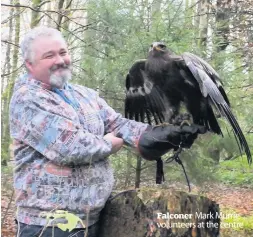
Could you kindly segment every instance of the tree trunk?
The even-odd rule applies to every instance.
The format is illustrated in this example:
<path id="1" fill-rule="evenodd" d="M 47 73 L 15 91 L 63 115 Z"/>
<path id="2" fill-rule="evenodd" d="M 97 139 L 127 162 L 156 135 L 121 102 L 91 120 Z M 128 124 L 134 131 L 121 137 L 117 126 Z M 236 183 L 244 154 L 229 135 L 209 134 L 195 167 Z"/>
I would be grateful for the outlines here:
<path id="1" fill-rule="evenodd" d="M 70 20 L 66 17 L 65 17 L 62 23 L 63 27 L 64 30 L 68 30 L 69 28 Z M 65 15 L 69 17 L 71 12 L 68 10 L 70 9 L 72 4 L 72 0 L 69 0 L 67 3 L 67 5 L 65 9 Z"/>
<path id="2" fill-rule="evenodd" d="M 152 19 L 153 19 L 158 16 L 156 15 L 159 14 L 161 11 L 161 6 L 162 0 L 156 0 L 158 1 L 153 1 L 152 6 L 152 12 L 151 16 L 152 14 Z"/>
<path id="3" fill-rule="evenodd" d="M 62 14 L 58 14 L 57 21 L 57 29 L 60 30 L 61 30 L 60 27 L 62 22 L 63 16 Z M 63 13 L 63 10 L 64 0 L 59 0 L 58 5 L 58 9 L 56 10 L 60 13 Z"/>
<path id="4" fill-rule="evenodd" d="M 1 109 L 2 115 L 1 132 L 2 130 L 1 147 L 2 147 L 1 152 L 1 164 L 6 166 L 9 159 L 10 154 L 9 149 L 10 138 L 9 133 L 9 107 L 10 97 L 12 93 L 13 83 L 13 74 L 7 76 L 3 78 L 2 90 L 4 90 L 2 94 L 2 107 Z M 15 60 L 15 56 L 13 58 L 13 62 L 11 66 L 11 60 L 10 56 L 11 52 L 11 46 L 9 43 L 7 46 L 6 57 L 6 61 L 3 74 L 5 73 L 9 74 L 17 68 L 17 60 Z M 13 8 L 10 12 L 10 17 L 9 34 L 8 41 L 12 43 L 13 33 L 13 19 L 12 17 L 14 13 L 14 9 Z M 18 15 L 14 18 L 16 21 L 16 23 L 15 28 L 19 24 L 20 27 L 20 18 L 19 14 L 17 14 Z M 20 13 L 20 8 L 15 8 L 15 13 L 16 13 Z M 17 55 L 18 55 L 17 48 L 14 48 L 13 53 L 17 53 L 13 55 Z M 16 31 L 15 34 L 15 44 L 19 44 L 16 41 Z M 13 64 L 16 63 L 16 66 Z"/>
<path id="5" fill-rule="evenodd" d="M 42 1 L 40 0 L 32 0 L 32 8 L 36 9 L 34 10 L 39 10 L 37 11 L 32 10 L 31 25 L 30 24 L 31 28 L 33 28 L 38 25 L 38 24 L 40 20 L 40 15 L 38 11 L 40 10 L 40 5 Z"/>
<path id="6" fill-rule="evenodd" d="M 130 182 L 130 173 L 131 161 L 132 155 L 130 151 L 127 151 L 127 161 L 125 177 L 125 182 L 124 186 L 127 187 L 129 186 Z"/>
<path id="7" fill-rule="evenodd" d="M 4 111 L 5 119 L 5 128 L 4 130 L 5 144 L 7 156 L 8 161 L 10 158 L 10 152 L 9 148 L 11 140 L 10 141 L 9 128 L 9 104 L 13 93 L 13 89 L 16 77 L 17 77 L 17 72 L 16 70 L 18 66 L 18 61 L 19 49 L 18 47 L 14 47 L 13 51 L 12 66 L 12 70 L 15 71 L 11 74 L 10 81 L 7 88 L 7 99 Z M 15 36 L 14 43 L 15 45 L 19 45 L 20 37 L 20 8 L 15 8 L 16 15 L 15 20 Z M 18 4 L 20 4 L 19 0 L 15 2 Z"/>
<path id="8" fill-rule="evenodd" d="M 218 52 L 226 49 L 226 48 L 229 44 L 229 39 L 228 41 L 229 33 L 229 24 L 231 15 L 230 14 L 231 9 L 230 6 L 230 1 L 225 2 L 224 0 L 217 0 L 217 5 L 216 24 L 216 34 L 219 42 L 218 43 L 217 50 Z"/>
<path id="9" fill-rule="evenodd" d="M 207 39 L 208 21 L 209 6 L 208 3 L 210 1 L 206 0 L 202 0 L 201 2 L 200 0 L 199 11 L 199 39 L 198 43 L 199 47 L 202 46 L 202 47 L 206 48 L 207 43 Z"/>
<path id="10" fill-rule="evenodd" d="M 139 188 L 140 186 L 141 171 L 142 159 L 140 156 L 137 156 L 136 169 L 135 184 L 135 188 Z"/>
<path id="11" fill-rule="evenodd" d="M 113 236 L 128 237 L 196 237 L 218 237 L 219 235 L 220 224 L 219 213 L 219 206 L 213 201 L 207 198 L 201 196 L 193 195 L 184 192 L 173 190 L 152 189 L 148 188 L 132 192 L 125 192 L 119 195 L 107 203 L 101 215 L 100 224 L 100 233 L 99 237 L 109 237 Z M 166 219 L 161 219 L 161 214 L 167 214 Z M 179 216 L 175 214 L 179 214 L 182 218 L 175 219 Z M 204 217 L 208 214 L 208 217 Z"/>

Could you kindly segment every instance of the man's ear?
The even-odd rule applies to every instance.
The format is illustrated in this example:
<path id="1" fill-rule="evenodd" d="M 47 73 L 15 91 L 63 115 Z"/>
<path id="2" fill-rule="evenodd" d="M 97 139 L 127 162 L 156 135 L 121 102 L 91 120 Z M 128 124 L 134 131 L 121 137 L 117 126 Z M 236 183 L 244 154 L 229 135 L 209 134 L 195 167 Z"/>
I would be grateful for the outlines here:
<path id="1" fill-rule="evenodd" d="M 28 71 L 32 71 L 32 63 L 30 61 L 26 60 L 25 61 L 25 65 L 28 70 Z"/>

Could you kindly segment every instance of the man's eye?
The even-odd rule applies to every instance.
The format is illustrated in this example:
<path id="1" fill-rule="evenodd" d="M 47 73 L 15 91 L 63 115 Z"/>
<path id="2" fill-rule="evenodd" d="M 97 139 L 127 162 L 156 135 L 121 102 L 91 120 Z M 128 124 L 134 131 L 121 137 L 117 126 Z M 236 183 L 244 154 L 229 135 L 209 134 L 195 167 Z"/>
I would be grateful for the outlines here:
<path id="1" fill-rule="evenodd" d="M 45 58 L 48 59 L 53 58 L 53 55 L 51 53 L 50 55 L 46 55 Z"/>
<path id="2" fill-rule="evenodd" d="M 64 51 L 59 54 L 63 56 L 64 56 L 68 53 L 65 51 Z"/>

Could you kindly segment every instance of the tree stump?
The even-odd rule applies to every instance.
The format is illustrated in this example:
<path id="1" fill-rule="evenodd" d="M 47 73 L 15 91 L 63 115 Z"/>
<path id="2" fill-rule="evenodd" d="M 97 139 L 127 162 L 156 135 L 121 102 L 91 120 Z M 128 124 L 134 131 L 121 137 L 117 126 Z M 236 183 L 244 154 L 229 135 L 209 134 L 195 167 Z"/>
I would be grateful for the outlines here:
<path id="1" fill-rule="evenodd" d="M 107 203 L 101 215 L 100 224 L 100 233 L 99 237 L 218 237 L 220 225 L 219 212 L 219 206 L 213 201 L 205 197 L 174 190 L 155 189 L 147 188 L 142 188 L 142 189 L 130 192 L 125 192 L 117 196 Z"/>

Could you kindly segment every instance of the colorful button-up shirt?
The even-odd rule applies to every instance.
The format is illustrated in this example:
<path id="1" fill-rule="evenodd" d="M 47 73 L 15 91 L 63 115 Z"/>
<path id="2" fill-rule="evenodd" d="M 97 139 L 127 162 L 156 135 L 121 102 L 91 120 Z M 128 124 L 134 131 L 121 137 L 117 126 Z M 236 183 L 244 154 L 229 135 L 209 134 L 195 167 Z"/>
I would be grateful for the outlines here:
<path id="1" fill-rule="evenodd" d="M 67 221 L 60 218 L 49 222 L 44 214 L 60 210 L 64 210 L 77 215 L 88 227 L 98 220 L 100 212 L 111 193 L 114 181 L 112 168 L 110 166 L 107 158 L 111 153 L 112 143 L 102 137 L 106 134 L 112 132 L 123 139 L 126 144 L 132 147 L 136 147 L 139 137 L 146 129 L 147 125 L 123 118 L 120 114 L 115 112 L 94 90 L 82 86 L 67 84 L 58 94 L 46 85 L 37 80 L 33 79 L 28 75 L 23 75 L 16 82 L 13 95 L 10 104 L 10 133 L 13 140 L 15 162 L 14 177 L 14 186 L 16 195 L 17 215 L 17 220 L 26 224 L 41 225 L 47 224 L 51 226 L 57 223 L 63 223 Z M 89 223 L 84 222 L 89 214 Z M 79 222 L 75 228 L 82 227 Z"/>

